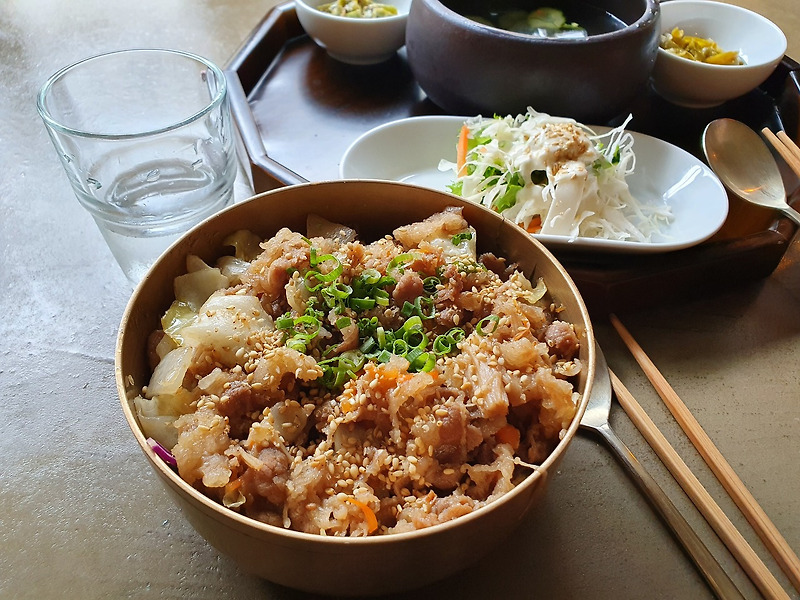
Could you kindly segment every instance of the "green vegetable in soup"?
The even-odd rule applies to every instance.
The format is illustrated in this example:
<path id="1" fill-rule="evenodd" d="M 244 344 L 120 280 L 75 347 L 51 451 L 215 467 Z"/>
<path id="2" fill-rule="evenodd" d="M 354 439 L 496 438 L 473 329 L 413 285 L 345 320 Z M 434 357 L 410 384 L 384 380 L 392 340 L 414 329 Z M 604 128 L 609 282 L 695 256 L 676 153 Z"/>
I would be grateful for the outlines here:
<path id="1" fill-rule="evenodd" d="M 563 12 L 558 9 L 547 7 L 542 7 L 532 11 L 514 10 L 492 13 L 488 16 L 467 16 L 477 22 L 509 31 L 542 37 L 587 37 L 587 31 L 575 22 L 568 22 Z"/>
<path id="2" fill-rule="evenodd" d="M 398 12 L 396 7 L 391 5 L 378 3 L 371 0 L 335 0 L 331 2 L 317 6 L 318 10 L 337 16 L 357 18 L 379 18 L 383 17 L 396 16 Z"/>

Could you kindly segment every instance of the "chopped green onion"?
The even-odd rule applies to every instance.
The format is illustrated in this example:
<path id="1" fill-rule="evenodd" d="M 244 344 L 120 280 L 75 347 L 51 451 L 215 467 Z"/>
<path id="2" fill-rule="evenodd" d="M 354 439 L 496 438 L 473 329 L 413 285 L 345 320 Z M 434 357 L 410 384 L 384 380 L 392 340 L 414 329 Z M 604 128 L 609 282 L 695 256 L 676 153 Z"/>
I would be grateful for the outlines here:
<path id="1" fill-rule="evenodd" d="M 344 300 L 352 294 L 352 287 L 348 285 L 341 282 L 337 282 L 327 288 L 329 294 L 337 298 L 337 299 Z"/>
<path id="2" fill-rule="evenodd" d="M 349 303 L 351 307 L 355 310 L 367 310 L 372 308 L 376 305 L 376 300 L 372 298 L 350 298 Z"/>
<path id="3" fill-rule="evenodd" d="M 428 336 L 422 329 L 415 329 L 410 331 L 406 331 L 403 335 L 402 339 L 412 348 L 420 348 L 425 349 L 428 344 Z"/>
<path id="4" fill-rule="evenodd" d="M 423 352 L 412 361 L 410 360 L 410 365 L 409 370 L 417 372 L 429 372 L 435 367 L 435 356 L 433 353 Z"/>
<path id="5" fill-rule="evenodd" d="M 363 353 L 367 354 L 371 352 L 377 345 L 377 341 L 372 337 L 367 337 L 363 342 L 359 348 Z"/>
<path id="6" fill-rule="evenodd" d="M 290 316 L 283 316 L 278 318 L 275 322 L 276 327 L 279 329 L 289 329 L 293 327 L 294 323 L 294 318 Z"/>
<path id="7" fill-rule="evenodd" d="M 359 311 L 368 310 L 377 306 L 388 306 L 390 302 L 390 296 L 388 292 L 381 288 L 396 284 L 396 280 L 388 276 L 381 276 L 380 272 L 375 269 L 367 269 L 351 281 L 352 290 L 346 302 L 348 306 L 354 310 Z"/>
<path id="8" fill-rule="evenodd" d="M 376 304 L 380 306 L 388 306 L 390 297 L 388 293 L 384 290 L 380 289 L 376 289 L 373 293 L 373 296 Z"/>
<path id="9" fill-rule="evenodd" d="M 460 245 L 463 241 L 472 239 L 473 235 L 471 231 L 462 232 L 457 234 L 452 237 L 452 243 L 456 246 Z"/>
<path id="10" fill-rule="evenodd" d="M 390 261 L 387 267 L 387 273 L 392 271 L 398 268 L 402 273 L 403 269 L 402 266 L 414 260 L 414 256 L 409 253 L 404 253 L 397 256 Z"/>
<path id="11" fill-rule="evenodd" d="M 409 331 L 413 329 L 420 328 L 422 327 L 422 321 L 420 316 L 416 315 L 410 318 L 405 322 L 401 328 L 402 331 Z"/>
<path id="12" fill-rule="evenodd" d="M 433 352 L 438 355 L 446 355 L 456 350 L 458 343 L 464 339 L 466 335 L 463 329 L 456 327 L 449 330 L 446 334 L 438 335 L 434 340 L 432 347 Z"/>
<path id="13" fill-rule="evenodd" d="M 360 277 L 363 282 L 368 285 L 375 285 L 381 280 L 381 275 L 378 269 L 370 268 L 365 270 L 361 273 Z"/>
<path id="14" fill-rule="evenodd" d="M 465 331 L 461 328 L 457 327 L 453 327 L 445 334 L 457 343 L 465 339 L 466 335 Z"/>
<path id="15" fill-rule="evenodd" d="M 352 292 L 351 286 L 341 282 L 336 282 L 321 289 L 321 293 L 326 305 L 330 308 L 336 308 L 340 313 L 348 298 Z"/>
<path id="16" fill-rule="evenodd" d="M 432 294 L 437 291 L 437 286 L 441 284 L 441 278 L 434 276 L 428 276 L 423 281 L 423 288 L 427 294 Z"/>
<path id="17" fill-rule="evenodd" d="M 335 324 L 336 328 L 341 330 L 348 327 L 352 324 L 352 320 L 348 317 L 341 317 L 339 318 L 338 318 Z"/>
<path id="18" fill-rule="evenodd" d="M 492 314 L 482 319 L 478 323 L 476 327 L 477 333 L 481 336 L 485 336 L 495 332 L 498 326 L 499 322 L 499 316 Z M 483 329 L 488 326 L 490 322 L 493 323 L 493 327 L 490 332 Z"/>
<path id="19" fill-rule="evenodd" d="M 413 303 L 405 301 L 401 310 L 401 315 L 408 317 L 414 315 L 426 319 L 434 318 L 436 312 L 434 300 L 427 297 L 420 296 L 415 299 Z"/>
<path id="20" fill-rule="evenodd" d="M 435 338 L 432 346 L 433 352 L 439 355 L 446 355 L 450 353 L 456 345 L 449 336 L 444 335 L 440 335 Z"/>
<path id="21" fill-rule="evenodd" d="M 392 341 L 390 349 L 391 353 L 398 356 L 404 356 L 408 354 L 409 350 L 409 344 L 403 339 L 396 339 Z"/>
<path id="22" fill-rule="evenodd" d="M 366 362 L 366 358 L 363 353 L 357 350 L 351 350 L 341 354 L 340 356 L 317 362 L 324 372 L 321 379 L 323 385 L 331 389 L 340 388 L 348 381 L 357 377 L 357 372 L 361 370 Z"/>
<path id="23" fill-rule="evenodd" d="M 286 347 L 290 348 L 302 353 L 305 353 L 307 346 L 307 341 L 299 337 L 292 337 L 287 339 L 285 343 Z"/>
<path id="24" fill-rule="evenodd" d="M 306 314 L 295 319 L 294 324 L 295 329 L 300 329 L 307 332 L 311 331 L 310 335 L 316 335 L 318 332 L 321 326 L 319 319 L 314 316 Z"/>
<path id="25" fill-rule="evenodd" d="M 320 280 L 320 273 L 315 270 L 310 270 L 305 273 L 304 279 L 304 284 L 308 291 L 313 292 L 319 291 L 323 286 L 325 282 Z"/>

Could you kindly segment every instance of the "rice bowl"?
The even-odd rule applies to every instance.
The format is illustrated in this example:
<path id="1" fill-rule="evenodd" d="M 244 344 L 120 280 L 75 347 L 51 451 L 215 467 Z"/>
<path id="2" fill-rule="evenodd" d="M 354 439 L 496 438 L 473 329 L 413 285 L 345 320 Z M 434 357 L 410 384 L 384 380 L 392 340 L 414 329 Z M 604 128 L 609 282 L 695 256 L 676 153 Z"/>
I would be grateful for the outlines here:
<path id="1" fill-rule="evenodd" d="M 479 558 L 480 553 L 466 541 L 476 535 L 486 542 L 483 552 L 506 536 L 544 490 L 548 476 L 573 437 L 590 391 L 594 369 L 593 336 L 584 305 L 568 276 L 548 252 L 522 231 L 482 208 L 438 192 L 390 182 L 346 181 L 296 186 L 270 192 L 227 210 L 190 232 L 159 260 L 132 298 L 121 327 L 117 358 L 117 378 L 126 416 L 136 438 L 154 468 L 198 531 L 215 546 L 232 556 L 248 571 L 287 586 L 320 593 L 374 594 L 416 587 L 450 574 Z M 239 514 L 215 502 L 182 479 L 150 447 L 135 412 L 134 400 L 150 377 L 150 368 L 143 353 L 147 336 L 156 329 L 172 295 L 172 280 L 185 270 L 186 255 L 193 254 L 212 264 L 219 256 L 222 240 L 245 224 L 263 237 L 273 236 L 281 226 L 302 228 L 307 214 L 313 211 L 328 219 L 337 217 L 372 239 L 416 220 L 421 220 L 450 205 L 461 206 L 467 221 L 476 228 L 478 243 L 518 263 L 529 277 L 534 271 L 548 283 L 548 290 L 563 308 L 562 317 L 574 325 L 580 348 L 578 356 L 584 367 L 574 383 L 580 400 L 560 439 L 535 472 L 495 500 L 457 519 L 423 529 L 349 540 L 288 530 L 277 524 L 266 524 Z M 377 567 L 356 583 L 343 581 L 336 565 L 352 560 L 367 560 Z M 357 523 L 367 523 L 360 505 L 347 502 Z M 398 576 L 412 564 L 417 577 L 411 581 Z"/>

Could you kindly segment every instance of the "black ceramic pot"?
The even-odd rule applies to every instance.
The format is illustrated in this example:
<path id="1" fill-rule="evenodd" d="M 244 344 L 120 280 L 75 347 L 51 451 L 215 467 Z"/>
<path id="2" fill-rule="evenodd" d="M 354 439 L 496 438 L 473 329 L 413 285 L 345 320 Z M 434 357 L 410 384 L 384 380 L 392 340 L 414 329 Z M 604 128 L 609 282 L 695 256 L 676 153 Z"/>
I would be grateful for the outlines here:
<path id="1" fill-rule="evenodd" d="M 607 13 L 615 18 L 620 29 L 593 34 L 580 40 L 543 38 L 507 31 L 477 22 L 464 16 L 484 9 L 487 2 L 505 2 L 509 0 L 413 0 L 406 30 L 406 50 L 411 71 L 429 98 L 447 112 L 462 115 L 520 114 L 529 107 L 553 115 L 571 117 L 585 123 L 602 124 L 627 111 L 638 94 L 645 93 L 658 50 L 660 0 L 551 0 L 542 4 L 531 4 L 530 0 L 518 0 L 514 7 L 530 11 L 544 5 L 561 8 L 569 19 L 571 11 L 579 15 L 584 11 Z"/>

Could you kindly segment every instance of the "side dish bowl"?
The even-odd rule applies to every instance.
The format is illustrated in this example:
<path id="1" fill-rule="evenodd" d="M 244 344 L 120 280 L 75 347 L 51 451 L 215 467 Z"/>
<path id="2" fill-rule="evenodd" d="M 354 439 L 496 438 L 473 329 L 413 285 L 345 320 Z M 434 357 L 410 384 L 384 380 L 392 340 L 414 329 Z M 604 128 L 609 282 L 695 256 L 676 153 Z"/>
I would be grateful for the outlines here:
<path id="1" fill-rule="evenodd" d="M 333 58 L 344 63 L 359 65 L 376 64 L 390 59 L 405 43 L 406 24 L 411 0 L 382 0 L 381 4 L 388 4 L 396 7 L 398 14 L 394 16 L 375 18 L 359 18 L 334 15 L 318 10 L 318 6 L 325 3 L 324 0 L 296 0 L 295 7 L 298 19 L 308 35 Z"/>
<path id="2" fill-rule="evenodd" d="M 672 103 L 691 108 L 713 107 L 748 93 L 766 80 L 784 56 L 787 46 L 786 37 L 779 27 L 758 13 L 738 6 L 709 0 L 671 0 L 661 4 L 661 34 L 667 33 L 678 27 L 687 35 L 713 40 L 723 51 L 738 51 L 745 64 L 725 65 L 710 64 L 681 57 L 660 47 L 652 76 L 652 83 L 655 91 Z"/>
<path id="3" fill-rule="evenodd" d="M 478 560 L 511 532 L 546 490 L 577 430 L 591 390 L 595 367 L 594 336 L 586 307 L 566 271 L 544 247 L 518 227 L 491 211 L 442 192 L 396 182 L 346 180 L 296 185 L 268 192 L 225 210 L 189 231 L 157 261 L 132 295 L 121 323 L 116 352 L 116 377 L 123 413 L 147 460 L 191 524 L 212 545 L 235 560 L 243 570 L 280 584 L 318 594 L 371 595 L 418 587 L 454 573 Z M 193 254 L 211 263 L 224 252 L 224 238 L 243 228 L 267 238 L 284 226 L 304 233 L 307 215 L 315 214 L 356 228 L 361 239 L 373 240 L 393 231 L 395 227 L 423 219 L 449 206 L 461 206 L 466 220 L 476 229 L 479 252 L 492 251 L 516 262 L 524 273 L 544 278 L 552 299 L 564 307 L 560 317 L 574 324 L 580 343 L 579 358 L 583 365 L 576 387 L 581 399 L 575 416 L 558 445 L 540 467 L 503 496 L 476 511 L 443 524 L 411 532 L 359 538 L 327 537 L 288 530 L 253 520 L 221 506 L 185 482 L 149 447 L 133 407 L 133 400 L 151 376 L 146 351 L 149 333 L 159 327 L 160 318 L 174 297 L 173 280 L 186 271 L 186 255 Z M 342 565 L 370 565 L 354 578 Z"/>
<path id="4" fill-rule="evenodd" d="M 406 44 L 409 65 L 417 81 L 433 102 L 452 114 L 523 114 L 529 106 L 539 112 L 568 117 L 587 123 L 601 124 L 627 111 L 634 98 L 646 89 L 658 46 L 659 0 L 589 0 L 584 3 L 571 0 L 560 0 L 546 5 L 562 10 L 568 22 L 601 20 L 596 30 L 586 26 L 588 38 L 550 38 L 512 32 L 482 23 L 465 16 L 507 7 L 531 9 L 523 3 L 488 3 L 471 0 L 414 0 L 409 15 Z"/>

